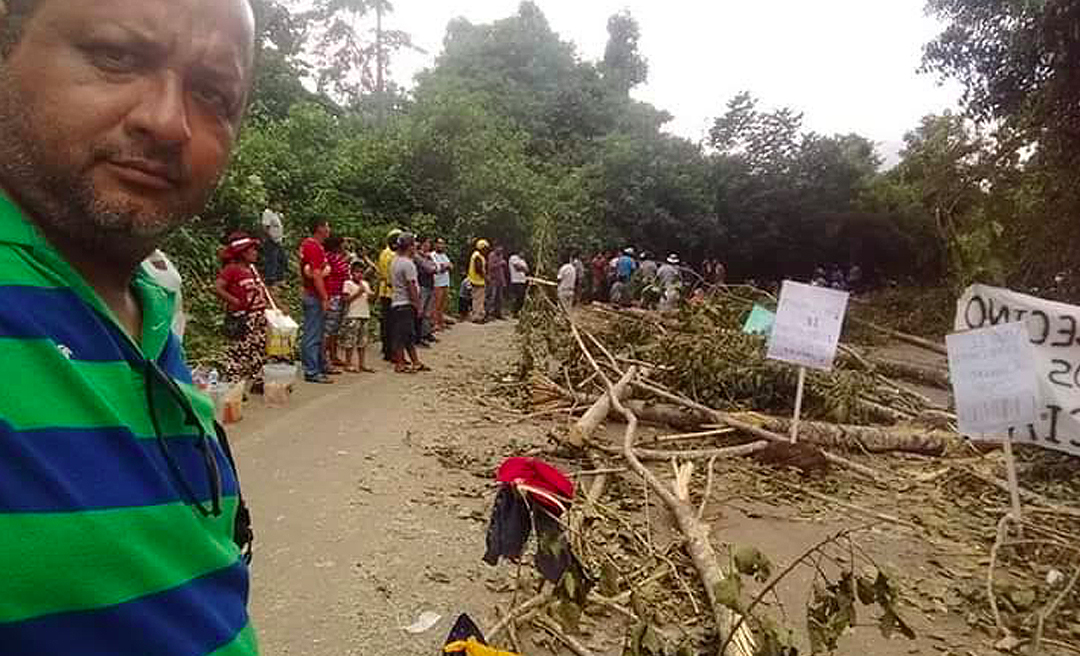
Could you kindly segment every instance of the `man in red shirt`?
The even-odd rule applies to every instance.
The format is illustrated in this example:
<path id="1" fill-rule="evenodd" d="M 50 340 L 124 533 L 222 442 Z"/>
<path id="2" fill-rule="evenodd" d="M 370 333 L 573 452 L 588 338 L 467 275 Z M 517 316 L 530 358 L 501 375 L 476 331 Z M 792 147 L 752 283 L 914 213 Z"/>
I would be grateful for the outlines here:
<path id="1" fill-rule="evenodd" d="M 324 339 L 326 314 L 330 307 L 330 299 L 326 284 L 326 279 L 330 272 L 323 244 L 330 235 L 330 226 L 326 220 L 317 220 L 313 226 L 312 236 L 304 240 L 300 249 L 300 266 L 303 285 L 303 322 L 301 340 L 301 357 L 306 381 L 316 383 L 330 383 L 324 348 Z"/>

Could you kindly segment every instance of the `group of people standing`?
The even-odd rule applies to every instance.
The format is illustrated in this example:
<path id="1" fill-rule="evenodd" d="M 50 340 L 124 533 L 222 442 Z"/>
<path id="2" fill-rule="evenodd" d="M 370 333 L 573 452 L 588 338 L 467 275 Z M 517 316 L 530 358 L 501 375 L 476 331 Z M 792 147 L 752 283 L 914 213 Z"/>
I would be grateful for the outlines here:
<path id="1" fill-rule="evenodd" d="M 418 239 L 415 235 L 395 229 L 389 233 L 377 263 L 346 251 L 344 239 L 332 234 L 328 221 L 317 221 L 299 249 L 303 318 L 300 342 L 302 370 L 306 382 L 329 384 L 338 374 L 372 372 L 365 362 L 372 318 L 378 318 L 383 358 L 393 364 L 396 372 L 409 373 L 428 370 L 415 351 L 439 341 L 435 334 L 449 328 L 453 322 L 446 314 L 453 267 L 444 240 Z M 224 331 L 230 342 L 225 373 L 228 380 L 249 382 L 258 392 L 266 359 L 267 329 L 266 308 L 276 306 L 288 272 L 288 257 L 282 246 L 280 217 L 268 211 L 264 218 L 265 240 L 238 231 L 231 235 L 219 253 L 222 263 L 215 288 L 226 309 Z M 262 257 L 262 276 L 255 265 Z"/>
<path id="2" fill-rule="evenodd" d="M 565 308 L 582 301 L 610 302 L 617 305 L 626 306 L 637 304 L 648 306 L 656 305 L 662 310 L 674 309 L 687 282 L 684 278 L 689 271 L 684 267 L 678 255 L 672 253 L 662 262 L 658 261 L 648 252 L 638 253 L 634 247 L 627 247 L 621 253 L 614 251 L 601 251 L 589 260 L 587 275 L 586 264 L 577 253 L 571 253 L 558 272 L 558 298 Z"/>
<path id="3" fill-rule="evenodd" d="M 493 247 L 487 239 L 478 239 L 469 260 L 469 265 L 459 293 L 459 313 L 463 319 L 468 318 L 477 323 L 503 319 L 505 307 L 508 301 L 513 314 L 519 313 L 524 303 L 530 270 L 527 262 L 520 252 L 513 251 L 508 258 L 502 245 Z"/>
<path id="4" fill-rule="evenodd" d="M 436 333 L 447 329 L 453 324 L 445 315 L 454 264 L 446 253 L 446 243 L 443 239 L 418 238 L 411 233 L 396 229 L 388 233 L 386 244 L 378 259 L 379 289 L 379 300 L 381 308 L 380 334 L 384 361 L 393 362 L 395 373 L 412 373 L 431 370 L 418 359 L 417 347 L 429 347 L 438 340 Z"/>

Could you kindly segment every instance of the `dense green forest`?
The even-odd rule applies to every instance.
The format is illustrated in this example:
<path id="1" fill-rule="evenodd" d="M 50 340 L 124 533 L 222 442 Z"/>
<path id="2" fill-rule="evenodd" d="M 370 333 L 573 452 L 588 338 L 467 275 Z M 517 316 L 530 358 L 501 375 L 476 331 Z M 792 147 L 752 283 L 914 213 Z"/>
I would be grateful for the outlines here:
<path id="1" fill-rule="evenodd" d="M 924 73 L 960 80 L 965 90 L 962 113 L 927 116 L 907 134 L 899 165 L 885 172 L 871 142 L 856 134 L 822 135 L 804 129 L 798 108 L 770 108 L 748 91 L 717 107 L 715 122 L 702 144 L 664 132 L 669 113 L 631 98 L 631 90 L 648 78 L 648 63 L 639 51 L 640 25 L 626 12 L 609 18 L 607 48 L 601 61 L 584 61 L 553 31 L 536 3 L 524 1 L 514 15 L 490 24 L 451 21 L 435 64 L 405 90 L 388 81 L 395 53 L 411 46 L 407 31 L 360 29 L 370 17 L 391 18 L 393 7 L 384 0 L 316 0 L 309 11 L 293 12 L 278 0 L 254 0 L 259 28 L 258 76 L 246 125 L 229 172 L 202 220 L 176 235 L 168 246 L 195 287 L 192 310 L 197 331 L 214 323 L 214 302 L 202 291 L 213 274 L 215 245 L 229 228 L 253 227 L 265 206 L 284 213 L 291 244 L 302 236 L 310 219 L 329 218 L 336 231 L 373 247 L 391 225 L 444 236 L 459 254 L 478 236 L 529 249 L 538 226 L 554 234 L 559 248 L 588 250 L 632 244 L 658 252 L 676 251 L 691 262 L 708 257 L 724 260 L 732 278 L 766 280 L 808 275 L 817 264 L 859 264 L 872 280 L 959 288 L 974 280 L 1045 289 L 1071 262 L 1080 234 L 1080 1 L 930 0 L 926 9 L 941 19 L 945 30 L 925 48 Z M 1067 274 L 1052 293 L 1075 298 L 1075 284 Z"/>

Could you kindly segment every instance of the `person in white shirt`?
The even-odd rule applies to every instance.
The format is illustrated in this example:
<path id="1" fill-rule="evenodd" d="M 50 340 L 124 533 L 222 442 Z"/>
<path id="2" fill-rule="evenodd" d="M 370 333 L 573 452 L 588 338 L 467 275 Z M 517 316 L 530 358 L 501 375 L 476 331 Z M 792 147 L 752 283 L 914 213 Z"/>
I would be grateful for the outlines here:
<path id="1" fill-rule="evenodd" d="M 657 284 L 660 289 L 661 297 L 658 309 L 663 312 L 670 312 L 677 309 L 679 296 L 682 283 L 679 257 L 675 254 L 671 254 L 664 265 L 659 268 L 657 275 Z"/>
<path id="2" fill-rule="evenodd" d="M 558 273 L 558 286 L 557 291 L 559 300 L 562 306 L 568 311 L 573 306 L 576 288 L 577 274 L 576 270 L 572 262 L 574 258 L 570 258 L 560 269 Z"/>
<path id="3" fill-rule="evenodd" d="M 445 310 L 449 295 L 449 289 L 451 285 L 451 273 L 454 267 L 449 257 L 446 253 L 446 241 L 440 238 L 435 241 L 435 249 L 431 257 L 436 266 L 436 272 L 434 278 L 434 294 L 431 321 L 435 331 L 443 331 L 449 326 L 445 314 Z"/>
<path id="4" fill-rule="evenodd" d="M 186 328 L 186 316 L 183 305 L 182 280 L 180 273 L 166 255 L 161 250 L 156 250 L 142 262 L 143 269 L 157 282 L 175 295 L 176 299 L 173 319 L 171 327 L 178 340 L 182 343 Z"/>
<path id="5" fill-rule="evenodd" d="M 356 261 L 351 264 L 351 277 L 344 282 L 343 291 L 346 310 L 340 334 L 340 344 L 345 352 L 346 370 L 352 373 L 373 373 L 372 369 L 367 368 L 365 362 L 366 349 L 368 338 L 368 323 L 371 317 L 370 301 L 373 294 L 372 288 L 365 279 L 364 262 Z M 353 365 L 353 352 L 357 353 L 357 365 Z"/>
<path id="6" fill-rule="evenodd" d="M 509 257 L 510 288 L 512 303 L 512 310 L 516 314 L 521 312 L 525 300 L 528 284 L 527 280 L 529 272 L 529 267 L 525 259 L 521 256 L 519 252 L 515 252 Z"/>

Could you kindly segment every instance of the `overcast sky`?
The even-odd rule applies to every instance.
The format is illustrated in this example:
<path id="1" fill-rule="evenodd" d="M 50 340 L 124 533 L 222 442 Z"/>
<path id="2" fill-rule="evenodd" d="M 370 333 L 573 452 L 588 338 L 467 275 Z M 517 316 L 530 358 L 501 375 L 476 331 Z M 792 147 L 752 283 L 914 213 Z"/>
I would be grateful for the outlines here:
<path id="1" fill-rule="evenodd" d="M 642 27 L 641 49 L 650 66 L 648 82 L 634 91 L 635 96 L 670 112 L 676 118 L 666 129 L 696 141 L 704 137 L 713 118 L 722 113 L 727 100 L 742 90 L 750 90 L 766 108 L 788 105 L 805 113 L 805 128 L 823 133 L 856 132 L 879 143 L 883 153 L 894 154 L 905 132 L 914 127 L 923 115 L 955 106 L 959 90 L 953 85 L 940 88 L 934 76 L 917 74 L 923 46 L 941 27 L 923 13 L 923 0 L 603 0 L 536 0 L 556 32 L 577 45 L 579 55 L 586 60 L 601 59 L 607 38 L 606 19 L 620 9 L 629 9 Z M 393 63 L 395 80 L 409 88 L 413 74 L 430 65 L 441 50 L 447 21 L 460 16 L 478 24 L 515 14 L 519 0 L 394 0 L 395 12 L 387 21 L 390 27 L 407 31 L 428 54 L 400 53 Z"/>

